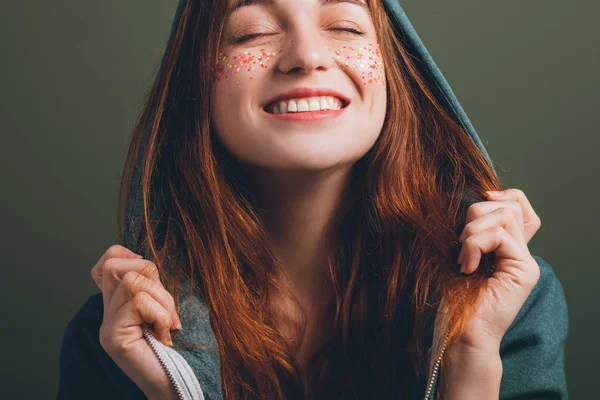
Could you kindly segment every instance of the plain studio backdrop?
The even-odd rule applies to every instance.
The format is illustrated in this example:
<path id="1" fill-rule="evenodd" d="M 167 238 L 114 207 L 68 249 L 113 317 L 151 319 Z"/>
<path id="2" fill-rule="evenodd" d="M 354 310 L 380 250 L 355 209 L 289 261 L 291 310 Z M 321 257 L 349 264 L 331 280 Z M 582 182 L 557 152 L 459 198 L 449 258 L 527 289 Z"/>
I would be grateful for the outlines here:
<path id="1" fill-rule="evenodd" d="M 2 362 L 0 398 L 38 399 L 56 397 L 60 343 L 66 325 L 89 296 L 97 292 L 89 271 L 116 236 L 116 198 L 127 142 L 167 40 L 177 1 L 156 0 L 98 1 L 76 0 L 3 1 L 0 14 L 1 72 L 0 99 L 1 103 L 2 247 Z M 416 29 L 461 102 L 488 151 L 505 186 L 523 189 L 542 221 L 542 227 L 530 243 L 531 254 L 540 255 L 553 266 L 564 287 L 569 307 L 570 328 L 566 351 L 566 367 L 570 398 L 583 399 L 597 396 L 600 270 L 597 259 L 600 191 L 596 158 L 600 146 L 599 133 L 600 53 L 598 24 L 600 3 L 591 0 L 551 1 L 412 0 L 401 2 Z"/>

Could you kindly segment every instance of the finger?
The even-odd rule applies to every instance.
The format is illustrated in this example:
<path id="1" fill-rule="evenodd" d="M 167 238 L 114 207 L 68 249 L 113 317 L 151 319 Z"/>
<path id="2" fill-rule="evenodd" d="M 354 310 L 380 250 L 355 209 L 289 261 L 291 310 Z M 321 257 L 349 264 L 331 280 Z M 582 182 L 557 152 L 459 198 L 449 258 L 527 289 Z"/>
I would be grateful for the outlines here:
<path id="1" fill-rule="evenodd" d="M 91 270 L 91 274 L 94 281 L 102 292 L 102 280 L 103 266 L 105 261 L 110 258 L 142 258 L 142 256 L 135 253 L 123 246 L 119 245 L 112 245 L 105 251 L 98 261 Z"/>
<path id="2" fill-rule="evenodd" d="M 525 243 L 522 223 L 519 219 L 519 216 L 516 216 L 514 211 L 506 207 L 499 206 L 494 210 L 475 219 L 467 224 L 463 230 L 459 238 L 459 241 L 463 241 L 467 238 L 477 233 L 485 230 L 497 225 L 501 226 L 515 238 L 519 242 Z M 518 203 L 512 202 L 517 207 L 519 207 Z M 504 203 L 498 203 L 495 205 L 502 204 Z"/>
<path id="3" fill-rule="evenodd" d="M 513 211 L 517 220 L 522 223 L 523 219 L 522 210 L 520 204 L 514 201 L 483 201 L 472 204 L 468 209 L 465 221 L 465 226 L 472 221 L 497 209 L 503 207 L 508 208 Z"/>
<path id="4" fill-rule="evenodd" d="M 481 260 L 482 254 L 493 252 L 495 256 L 503 258 L 515 260 L 519 264 L 526 260 L 529 254 L 525 245 L 521 244 L 502 227 L 497 225 L 477 233 L 469 237 L 463 242 L 462 255 L 462 262 L 461 273 L 470 274 L 474 272 L 478 267 Z"/>
<path id="5" fill-rule="evenodd" d="M 134 271 L 139 273 L 154 281 L 160 281 L 159 272 L 155 264 L 149 260 L 139 259 L 110 258 L 103 263 L 103 277 L 102 290 L 105 310 L 107 309 L 114 292 L 120 283 L 123 276 L 130 271 Z"/>
<path id="6" fill-rule="evenodd" d="M 519 189 L 512 188 L 499 192 L 486 192 L 488 198 L 496 200 L 497 199 L 515 201 L 519 204 L 522 210 L 526 242 L 529 242 L 530 240 L 539 229 L 541 226 L 541 220 L 534 210 L 524 192 Z"/>
<path id="7" fill-rule="evenodd" d="M 142 291 L 148 293 L 164 308 L 169 312 L 171 321 L 170 329 L 176 329 L 178 322 L 174 299 L 164 287 L 161 283 L 150 279 L 134 271 L 129 271 L 124 275 L 121 283 L 115 291 L 110 301 L 109 308 L 104 311 L 111 315 L 133 298 L 136 294 Z"/>
<path id="8" fill-rule="evenodd" d="M 116 312 L 110 316 L 110 319 L 106 322 L 112 332 L 115 332 L 132 327 L 139 327 L 144 323 L 150 324 L 160 340 L 165 344 L 172 345 L 170 330 L 170 315 L 168 311 L 147 292 L 138 292 L 131 300 L 126 303 Z"/>

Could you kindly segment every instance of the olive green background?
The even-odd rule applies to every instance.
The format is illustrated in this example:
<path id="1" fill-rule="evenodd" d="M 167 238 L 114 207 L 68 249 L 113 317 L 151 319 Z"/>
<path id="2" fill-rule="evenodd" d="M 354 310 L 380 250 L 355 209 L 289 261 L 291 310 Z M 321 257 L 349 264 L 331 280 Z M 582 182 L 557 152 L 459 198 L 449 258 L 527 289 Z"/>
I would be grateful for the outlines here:
<path id="1" fill-rule="evenodd" d="M 65 326 L 89 295 L 98 291 L 90 276 L 90 269 L 116 236 L 116 197 L 128 138 L 165 46 L 176 5 L 176 0 L 53 0 L 2 2 L 0 36 L 2 59 L 0 66 L 2 206 L 2 274 L 0 294 L 3 306 L 1 398 L 39 399 L 56 397 L 60 343 Z M 600 2 L 573 0 L 486 1 L 476 0 L 433 1 L 413 0 L 402 2 L 409 17 L 463 105 L 488 150 L 505 185 L 524 190 L 542 221 L 542 228 L 530 243 L 531 252 L 548 260 L 565 286 L 570 315 L 570 333 L 565 351 L 570 398 L 580 399 L 597 396 L 600 274 L 597 261 L 599 169 L 594 157 L 598 154 L 600 70 L 598 19 Z"/>

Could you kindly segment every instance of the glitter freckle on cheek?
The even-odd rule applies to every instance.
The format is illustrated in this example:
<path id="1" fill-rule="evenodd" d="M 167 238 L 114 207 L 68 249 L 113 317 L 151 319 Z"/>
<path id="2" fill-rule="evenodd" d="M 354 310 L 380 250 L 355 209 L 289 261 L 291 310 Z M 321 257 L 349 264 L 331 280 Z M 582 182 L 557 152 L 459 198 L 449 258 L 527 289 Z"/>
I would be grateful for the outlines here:
<path id="1" fill-rule="evenodd" d="M 214 72 L 215 80 L 220 81 L 228 79 L 229 76 L 233 76 L 241 72 L 249 73 L 251 74 L 247 74 L 249 80 L 253 80 L 252 72 L 259 68 L 262 70 L 268 68 L 268 65 L 273 57 L 283 52 L 283 47 L 275 51 L 267 51 L 263 47 L 256 52 L 246 51 L 233 55 L 226 55 L 220 53 L 217 61 L 217 65 Z M 235 82 L 239 86 L 239 80 Z"/>
<path id="2" fill-rule="evenodd" d="M 343 46 L 338 49 L 333 49 L 328 47 L 333 59 L 342 64 L 342 70 L 346 70 L 351 69 L 360 71 L 361 78 L 365 86 L 368 83 L 377 83 L 385 85 L 385 78 L 382 58 L 378 44 L 367 43 L 367 45 L 356 48 L 349 46 Z"/>

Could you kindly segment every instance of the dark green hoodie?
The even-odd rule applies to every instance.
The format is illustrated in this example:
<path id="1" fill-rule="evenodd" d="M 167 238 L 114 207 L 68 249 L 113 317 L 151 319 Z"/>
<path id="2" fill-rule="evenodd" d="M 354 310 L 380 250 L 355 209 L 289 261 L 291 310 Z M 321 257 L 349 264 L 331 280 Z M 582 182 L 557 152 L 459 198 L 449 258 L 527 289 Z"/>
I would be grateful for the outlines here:
<path id="1" fill-rule="evenodd" d="M 541 269 L 540 279 L 503 339 L 500 350 L 503 371 L 500 399 L 567 399 L 567 394 L 564 367 L 564 347 L 568 326 L 567 308 L 562 286 L 548 263 L 538 256 L 534 256 Z M 124 374 L 103 349 L 99 342 L 99 331 L 103 315 L 102 293 L 90 297 L 66 328 L 61 350 L 58 399 L 145 399 L 144 393 Z M 176 347 L 199 342 L 209 344 L 210 349 L 175 349 L 162 345 L 147 329 L 144 334 L 183 399 L 204 399 L 213 400 L 222 398 L 221 389 L 220 366 L 217 344 L 211 325 L 207 307 L 199 298 L 193 296 L 182 302 L 180 313 L 183 330 L 172 338 Z M 447 82 L 424 46 L 397 0 L 383 0 L 401 38 L 438 100 L 464 128 L 492 165 L 485 148 Z M 141 239 L 133 233 L 142 231 L 141 183 L 139 169 L 135 169 L 126 221 L 134 221 L 133 228 L 128 225 L 123 245 L 135 251 L 139 248 Z M 435 383 L 437 378 L 431 374 L 422 382 L 422 390 L 415 394 L 415 398 L 424 398 L 429 380 Z M 186 1 L 181 0 L 173 23 L 170 42 Z M 428 397 L 433 400 L 436 385 Z M 142 141 L 141 155 L 146 147 Z"/>

